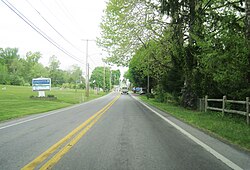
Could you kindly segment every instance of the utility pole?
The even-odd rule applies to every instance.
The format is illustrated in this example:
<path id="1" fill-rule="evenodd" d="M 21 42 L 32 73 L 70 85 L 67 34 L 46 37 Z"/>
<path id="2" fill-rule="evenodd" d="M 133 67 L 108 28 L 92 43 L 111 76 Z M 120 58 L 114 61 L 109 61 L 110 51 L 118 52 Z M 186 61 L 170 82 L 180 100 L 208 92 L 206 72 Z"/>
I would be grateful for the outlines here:
<path id="1" fill-rule="evenodd" d="M 85 96 L 88 97 L 89 97 L 89 72 L 88 57 L 88 41 L 89 41 L 87 38 L 86 43 L 86 89 Z"/>
<path id="2" fill-rule="evenodd" d="M 96 40 L 82 39 L 82 41 L 86 41 L 86 86 L 85 90 L 86 88 L 85 95 L 87 97 L 89 97 L 89 70 L 88 55 L 88 42 L 90 41 L 94 41 Z"/>
<path id="3" fill-rule="evenodd" d="M 112 70 L 110 68 L 110 92 L 112 89 Z"/>
<path id="4" fill-rule="evenodd" d="M 149 69 L 150 65 L 149 67 L 149 59 L 150 59 L 148 56 L 148 60 L 147 63 L 148 61 L 147 75 L 147 99 L 149 99 L 149 98 L 150 88 L 149 90 L 150 86 L 150 82 Z"/>
<path id="5" fill-rule="evenodd" d="M 106 76 L 105 71 L 105 64 L 104 62 L 104 66 L 103 79 L 103 89 L 105 92 L 105 83 L 106 85 L 105 80 L 105 74 Z"/>

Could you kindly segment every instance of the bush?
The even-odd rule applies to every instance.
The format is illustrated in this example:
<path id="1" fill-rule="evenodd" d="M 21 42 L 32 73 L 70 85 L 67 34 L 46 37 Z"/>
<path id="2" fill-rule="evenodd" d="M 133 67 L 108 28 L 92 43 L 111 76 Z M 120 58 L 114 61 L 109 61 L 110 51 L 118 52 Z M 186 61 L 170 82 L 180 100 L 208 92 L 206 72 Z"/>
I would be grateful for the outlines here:
<path id="1" fill-rule="evenodd" d="M 155 98 L 154 94 L 152 93 L 148 93 L 146 94 L 147 98 Z"/>
<path id="2" fill-rule="evenodd" d="M 24 86 L 30 86 L 30 83 L 26 83 L 28 82 L 24 83 Z"/>
<path id="3" fill-rule="evenodd" d="M 164 93 L 163 89 L 161 85 L 158 85 L 156 88 L 155 100 L 158 102 L 159 102 L 163 103 L 164 101 Z"/>
<path id="4" fill-rule="evenodd" d="M 172 101 L 174 101 L 174 97 L 172 96 L 173 95 L 167 92 L 165 93 L 164 94 L 164 103 L 174 102 Z"/>
<path id="5" fill-rule="evenodd" d="M 85 87 L 85 85 L 86 84 L 83 83 L 79 84 L 79 88 L 82 89 L 86 88 Z"/>
<path id="6" fill-rule="evenodd" d="M 68 83 L 63 83 L 62 86 L 64 88 L 70 88 L 70 84 Z"/>
<path id="7" fill-rule="evenodd" d="M 55 98 L 55 96 L 53 95 L 49 95 L 46 97 L 51 98 Z"/>
<path id="8" fill-rule="evenodd" d="M 20 85 L 18 86 L 22 85 L 26 84 L 25 83 L 24 79 L 22 79 L 24 78 L 16 75 L 10 75 L 10 85 Z"/>

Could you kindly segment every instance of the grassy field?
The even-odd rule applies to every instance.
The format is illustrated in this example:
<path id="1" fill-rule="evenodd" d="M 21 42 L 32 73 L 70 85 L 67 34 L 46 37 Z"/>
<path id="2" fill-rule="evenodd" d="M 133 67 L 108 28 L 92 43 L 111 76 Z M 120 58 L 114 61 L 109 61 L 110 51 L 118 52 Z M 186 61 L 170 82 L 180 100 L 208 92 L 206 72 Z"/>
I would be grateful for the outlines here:
<path id="1" fill-rule="evenodd" d="M 55 100 L 41 100 L 31 99 L 30 96 L 37 96 L 39 92 L 33 92 L 32 87 L 14 86 L 10 86 L 0 85 L 0 121 L 11 119 L 37 113 L 41 113 L 69 106 L 75 104 L 94 99 L 104 95 L 106 93 L 99 93 L 97 96 L 92 90 L 90 93 L 90 97 L 85 99 L 84 94 L 84 90 L 78 90 L 76 91 L 72 89 L 63 89 L 55 88 L 50 91 L 46 92 L 46 96 L 49 95 L 53 95 L 58 98 Z"/>
<path id="2" fill-rule="evenodd" d="M 201 129 L 219 138 L 232 144 L 234 144 L 249 151 L 250 151 L 250 127 L 246 123 L 245 117 L 228 115 L 223 117 L 222 118 L 221 113 L 215 112 L 199 112 L 186 109 L 183 108 L 172 104 L 166 103 L 159 103 L 152 99 L 147 100 L 145 96 L 142 96 L 141 99 L 145 102 L 150 104 L 162 110 L 163 110 L 177 118 L 192 125 Z"/>

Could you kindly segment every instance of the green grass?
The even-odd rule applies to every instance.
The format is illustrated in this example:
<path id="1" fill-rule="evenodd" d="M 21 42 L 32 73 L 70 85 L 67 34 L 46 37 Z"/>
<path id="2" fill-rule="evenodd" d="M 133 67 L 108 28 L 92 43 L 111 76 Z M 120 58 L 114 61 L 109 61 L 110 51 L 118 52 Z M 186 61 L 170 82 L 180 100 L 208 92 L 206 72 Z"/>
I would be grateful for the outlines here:
<path id="1" fill-rule="evenodd" d="M 85 91 L 83 90 L 78 90 L 76 91 L 72 89 L 63 89 L 63 90 L 55 88 L 50 91 L 46 92 L 46 96 L 50 94 L 55 96 L 58 100 L 39 100 L 31 99 L 30 96 L 37 96 L 39 92 L 33 92 L 32 87 L 14 86 L 10 86 L 0 85 L 0 121 L 21 117 L 27 115 L 45 112 L 65 107 L 75 104 L 88 101 L 99 97 L 104 95 L 105 93 L 94 94 L 94 92 L 90 90 L 90 97 L 84 97 Z M 6 87 L 6 90 L 3 90 L 4 87 Z"/>
<path id="2" fill-rule="evenodd" d="M 152 99 L 147 100 L 145 96 L 141 96 L 143 97 L 140 97 L 143 101 L 152 105 L 166 112 L 183 121 L 188 123 L 209 133 L 221 139 L 230 143 L 241 147 L 249 151 L 250 151 L 250 126 L 247 125 L 245 117 L 241 116 L 229 115 L 222 117 L 221 113 L 215 112 L 202 112 L 194 111 L 182 108 L 182 107 L 167 103 L 160 103 Z"/>

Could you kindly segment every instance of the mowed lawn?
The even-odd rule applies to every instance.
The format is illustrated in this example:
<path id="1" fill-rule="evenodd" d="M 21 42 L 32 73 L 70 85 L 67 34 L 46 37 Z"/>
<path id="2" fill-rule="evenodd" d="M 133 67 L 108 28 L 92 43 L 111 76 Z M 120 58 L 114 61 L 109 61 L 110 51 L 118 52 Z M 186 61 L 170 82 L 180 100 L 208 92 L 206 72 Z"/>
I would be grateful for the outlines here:
<path id="1" fill-rule="evenodd" d="M 85 91 L 83 90 L 66 89 L 54 88 L 50 91 L 46 91 L 46 95 L 53 95 L 58 98 L 55 100 L 39 100 L 30 98 L 30 96 L 37 96 L 39 92 L 33 92 L 32 87 L 16 86 L 10 86 L 0 85 L 0 121 L 21 117 L 32 114 L 45 112 L 65 107 L 75 104 L 94 99 L 104 95 L 104 92 L 97 95 L 90 91 L 90 98 L 84 98 Z"/>

